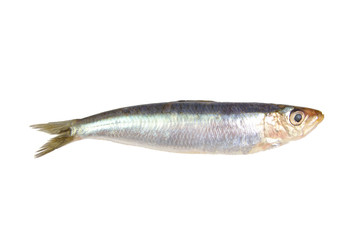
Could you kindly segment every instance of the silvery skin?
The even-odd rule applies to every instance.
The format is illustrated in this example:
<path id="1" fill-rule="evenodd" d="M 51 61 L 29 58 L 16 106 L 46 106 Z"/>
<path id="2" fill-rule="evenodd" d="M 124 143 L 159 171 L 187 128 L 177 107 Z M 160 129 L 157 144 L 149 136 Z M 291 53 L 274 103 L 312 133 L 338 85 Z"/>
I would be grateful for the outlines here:
<path id="1" fill-rule="evenodd" d="M 173 102 L 150 104 L 122 108 L 98 114 L 81 119 L 33 125 L 32 127 L 57 136 L 44 145 L 37 153 L 36 157 L 42 156 L 75 140 L 88 139 L 98 139 L 114 141 L 119 143 L 138 146 L 165 151 L 183 153 L 236 154 L 248 154 L 280 146 L 290 141 L 299 139 L 305 136 L 311 131 L 323 120 L 324 116 L 320 111 L 308 108 L 290 106 L 286 105 L 257 103 L 235 103 L 204 101 L 179 101 Z"/>

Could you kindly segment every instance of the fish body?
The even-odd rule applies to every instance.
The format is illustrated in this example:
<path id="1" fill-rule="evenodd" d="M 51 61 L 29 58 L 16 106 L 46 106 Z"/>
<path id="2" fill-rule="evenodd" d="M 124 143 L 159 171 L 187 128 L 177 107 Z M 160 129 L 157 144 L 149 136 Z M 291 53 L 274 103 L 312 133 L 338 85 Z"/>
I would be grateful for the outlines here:
<path id="1" fill-rule="evenodd" d="M 178 101 L 172 102 L 151 104 L 122 108 L 98 114 L 81 119 L 43 124 L 33 125 L 33 127 L 58 136 L 51 140 L 41 148 L 36 156 L 41 156 L 74 140 L 87 139 L 100 139 L 113 141 L 125 144 L 145 147 L 165 151 L 185 153 L 243 154 L 253 153 L 282 145 L 292 140 L 299 139 L 306 135 L 323 120 L 323 114 L 319 111 L 313 109 L 274 104 L 254 103 L 234 103 L 203 101 Z"/>

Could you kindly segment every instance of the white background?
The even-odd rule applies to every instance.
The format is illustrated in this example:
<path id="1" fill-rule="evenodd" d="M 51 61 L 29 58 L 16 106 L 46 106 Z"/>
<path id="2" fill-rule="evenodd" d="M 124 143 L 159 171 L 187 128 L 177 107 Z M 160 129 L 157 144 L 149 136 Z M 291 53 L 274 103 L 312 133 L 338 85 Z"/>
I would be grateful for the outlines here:
<path id="1" fill-rule="evenodd" d="M 0 171 L 0 239 L 277 239 L 360 239 L 359 112 L 360 21 L 358 1 L 125 1 L 0 1 L 1 150 Z M 102 141 L 86 140 L 71 144 L 41 158 L 33 159 L 34 152 L 51 136 L 29 129 L 30 124 L 79 118 L 116 108 L 140 104 L 186 99 L 247 102 L 248 101 L 278 103 L 310 107 L 321 110 L 325 115 L 324 121 L 307 137 L 277 149 L 247 156 L 189 155 L 161 152 Z"/>

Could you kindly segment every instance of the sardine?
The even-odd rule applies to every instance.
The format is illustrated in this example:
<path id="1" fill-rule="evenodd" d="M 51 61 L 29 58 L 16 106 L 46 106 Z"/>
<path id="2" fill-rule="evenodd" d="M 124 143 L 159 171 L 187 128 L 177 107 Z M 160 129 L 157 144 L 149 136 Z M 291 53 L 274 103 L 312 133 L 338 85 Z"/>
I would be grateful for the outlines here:
<path id="1" fill-rule="evenodd" d="M 237 154 L 249 154 L 276 147 L 305 136 L 310 132 L 323 120 L 324 116 L 320 111 L 308 108 L 275 104 L 253 103 L 239 103 L 204 101 L 178 101 L 172 102 L 151 104 L 128 107 L 105 112 L 81 119 L 32 125 L 31 127 L 48 133 L 57 135 L 39 149 L 35 157 L 40 157 L 54 150 L 74 141 L 84 139 L 98 139 L 114 141 L 119 143 L 138 146 L 165 151 L 183 153 Z"/>

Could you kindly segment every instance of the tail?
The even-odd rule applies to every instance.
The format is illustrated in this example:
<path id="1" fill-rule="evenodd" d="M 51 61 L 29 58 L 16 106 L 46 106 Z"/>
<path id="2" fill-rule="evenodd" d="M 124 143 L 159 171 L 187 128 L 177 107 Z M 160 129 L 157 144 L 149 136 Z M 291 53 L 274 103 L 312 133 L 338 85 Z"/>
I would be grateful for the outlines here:
<path id="1" fill-rule="evenodd" d="M 59 135 L 51 139 L 38 150 L 35 156 L 36 158 L 40 157 L 57 149 L 75 140 L 75 133 L 72 133 L 71 128 L 77 120 L 68 120 L 70 121 L 52 122 L 44 124 L 39 124 L 31 125 L 32 128 L 51 134 L 54 134 Z"/>

